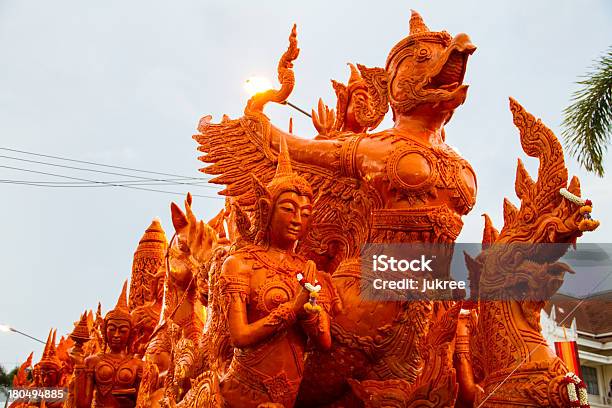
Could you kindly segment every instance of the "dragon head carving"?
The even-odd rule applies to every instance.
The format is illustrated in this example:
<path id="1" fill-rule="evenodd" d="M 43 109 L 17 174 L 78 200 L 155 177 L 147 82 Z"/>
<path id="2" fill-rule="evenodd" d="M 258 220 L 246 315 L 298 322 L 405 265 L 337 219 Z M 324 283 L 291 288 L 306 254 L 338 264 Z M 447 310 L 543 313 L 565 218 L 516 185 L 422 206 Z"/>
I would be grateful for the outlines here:
<path id="1" fill-rule="evenodd" d="M 423 21 L 422 17 L 416 12 L 412 11 L 409 35 L 394 46 L 387 58 L 386 67 L 388 86 L 388 96 L 394 115 L 403 114 L 408 114 L 417 108 L 427 105 L 437 110 L 443 110 L 451 112 L 465 101 L 468 86 L 463 83 L 468 58 L 477 48 L 472 44 L 468 35 L 463 33 L 459 34 L 453 38 L 446 31 L 436 32 L 430 31 Z"/>
<path id="2" fill-rule="evenodd" d="M 568 184 L 568 172 L 565 166 L 562 148 L 552 131 L 522 107 L 518 102 L 510 97 L 510 107 L 515 125 L 519 129 L 521 145 L 527 155 L 540 159 L 537 181 L 532 179 L 519 158 L 515 186 L 515 191 L 521 202 L 519 209 L 508 200 L 504 199 L 504 226 L 499 234 L 493 227 L 489 218 L 485 217 L 485 230 L 483 238 L 483 252 L 475 259 L 465 255 L 473 289 L 482 298 L 501 300 L 510 295 L 514 300 L 536 300 L 534 307 L 554 294 L 562 284 L 564 273 L 572 270 L 567 265 L 558 261 L 583 232 L 594 230 L 600 223 L 590 218 L 591 207 L 589 202 L 580 198 L 580 183 L 574 176 Z"/>

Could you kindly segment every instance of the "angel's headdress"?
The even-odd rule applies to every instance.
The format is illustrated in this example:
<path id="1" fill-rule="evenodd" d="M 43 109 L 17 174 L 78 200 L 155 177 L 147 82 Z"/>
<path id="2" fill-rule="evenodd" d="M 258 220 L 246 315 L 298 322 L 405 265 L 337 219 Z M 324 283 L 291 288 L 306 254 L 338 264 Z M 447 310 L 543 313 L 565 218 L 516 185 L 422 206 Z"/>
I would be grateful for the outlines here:
<path id="1" fill-rule="evenodd" d="M 123 286 L 122 291 L 119 297 L 115 308 L 107 313 L 104 319 L 105 323 L 112 319 L 113 320 L 122 320 L 128 322 L 132 326 L 132 321 L 131 316 L 128 309 L 126 292 L 127 290 L 127 279 Z"/>
<path id="2" fill-rule="evenodd" d="M 110 320 L 123 321 L 129 324 L 130 328 L 130 334 L 128 340 L 128 350 L 132 345 L 132 337 L 134 334 L 134 330 L 132 330 L 134 326 L 133 321 L 128 308 L 126 290 L 127 292 L 127 279 L 123 285 L 121 293 L 114 309 L 110 311 L 106 314 L 102 323 L 102 329 L 103 349 L 106 350 L 107 343 L 106 332 L 107 325 Z"/>
<path id="3" fill-rule="evenodd" d="M 53 368 L 57 370 L 61 369 L 61 363 L 58 357 L 55 345 L 56 337 L 56 330 L 52 329 L 49 333 L 47 341 L 44 348 L 41 360 L 36 364 L 36 368 Z"/>
<path id="4" fill-rule="evenodd" d="M 280 151 L 278 156 L 276 172 L 273 178 L 265 188 L 268 192 L 272 203 L 273 204 L 281 193 L 285 192 L 292 191 L 300 195 L 304 195 L 312 197 L 313 193 L 310 185 L 304 178 L 293 172 L 293 171 L 285 138 L 281 136 L 280 147 Z M 259 181 L 255 175 L 254 176 L 255 180 Z"/>
<path id="5" fill-rule="evenodd" d="M 451 37 L 449 33 L 445 31 L 437 32 L 432 32 L 425 24 L 420 14 L 412 10 L 410 21 L 410 28 L 409 35 L 396 44 L 392 49 L 387 58 L 386 65 L 386 71 L 394 70 L 405 57 L 413 55 L 413 46 L 418 42 L 431 42 L 440 44 L 447 48 L 451 41 Z"/>
<path id="6" fill-rule="evenodd" d="M 235 205 L 236 211 L 236 223 L 241 236 L 248 241 L 261 244 L 267 240 L 269 223 L 273 207 L 280 195 L 285 192 L 294 192 L 299 195 L 307 196 L 312 198 L 313 194 L 312 189 L 308 181 L 294 172 L 293 171 L 286 141 L 282 136 L 275 175 L 269 183 L 265 185 L 258 179 L 256 175 L 252 174 L 253 181 L 256 199 L 256 203 L 253 215 L 253 224 L 239 206 Z"/>

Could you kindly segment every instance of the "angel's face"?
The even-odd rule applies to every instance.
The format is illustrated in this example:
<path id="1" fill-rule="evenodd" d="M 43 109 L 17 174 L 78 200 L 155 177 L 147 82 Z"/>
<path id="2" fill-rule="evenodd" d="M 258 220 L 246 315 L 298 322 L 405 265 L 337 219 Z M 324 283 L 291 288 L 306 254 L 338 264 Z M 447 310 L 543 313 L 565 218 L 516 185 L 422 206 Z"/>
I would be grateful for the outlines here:
<path id="1" fill-rule="evenodd" d="M 108 345 L 113 352 L 119 352 L 127 347 L 130 334 L 131 330 L 131 325 L 127 322 L 123 320 L 115 319 L 109 319 L 106 325 L 106 340 Z"/>
<path id="2" fill-rule="evenodd" d="M 57 385 L 59 381 L 58 367 L 50 364 L 48 365 L 43 364 L 38 368 L 39 370 L 38 374 L 39 378 L 40 386 L 45 387 L 53 387 Z"/>
<path id="3" fill-rule="evenodd" d="M 270 222 L 270 245 L 282 248 L 291 248 L 292 245 L 303 236 L 306 231 L 312 210 L 311 200 L 308 196 L 300 195 L 292 191 L 288 191 L 280 194 L 274 206 Z"/>

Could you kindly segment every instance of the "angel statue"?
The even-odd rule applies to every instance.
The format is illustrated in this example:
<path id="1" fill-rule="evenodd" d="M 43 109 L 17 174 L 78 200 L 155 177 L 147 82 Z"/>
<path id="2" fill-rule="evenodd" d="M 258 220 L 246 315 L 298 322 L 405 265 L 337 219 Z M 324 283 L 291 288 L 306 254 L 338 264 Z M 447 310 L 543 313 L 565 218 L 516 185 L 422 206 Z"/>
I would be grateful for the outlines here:
<path id="1" fill-rule="evenodd" d="M 414 384 L 424 365 L 426 334 L 430 326 L 449 318 L 450 303 L 417 302 L 367 302 L 360 294 L 362 275 L 359 259 L 361 246 L 366 243 L 437 243 L 447 245 L 449 252 L 462 227 L 462 219 L 475 205 L 476 177 L 469 163 L 445 142 L 444 126 L 466 98 L 468 86 L 463 83 L 468 58 L 476 48 L 465 33 L 453 37 L 445 31 L 430 31 L 419 14 L 412 11 L 409 35 L 394 46 L 388 56 L 385 68 L 369 68 L 359 65 L 359 73 L 354 68 L 348 86 L 335 85 L 339 100 L 335 114 L 321 104 L 313 120 L 320 134 L 313 140 L 287 134 L 273 125 L 263 113 L 265 103 L 286 101 L 294 86 L 293 62 L 298 54 L 295 26 L 290 36 L 288 49 L 278 63 L 278 77 L 281 87 L 254 95 L 248 102 L 242 118 L 213 124 L 209 115 L 203 118 L 194 137 L 204 155 L 199 159 L 210 164 L 203 172 L 219 176 L 210 182 L 227 185 L 222 194 L 232 197 L 248 212 L 257 208 L 256 196 L 251 190 L 249 173 L 256 174 L 263 183 L 272 179 L 276 155 L 282 139 L 286 140 L 295 170 L 313 186 L 314 202 L 310 231 L 298 247 L 298 252 L 316 261 L 318 268 L 330 272 L 341 301 L 332 325 L 333 339 L 332 352 L 316 352 L 307 361 L 298 403 L 304 406 L 314 406 L 347 399 L 350 389 L 346 378 L 382 380 L 401 378 Z M 390 129 L 372 133 L 386 114 L 390 105 L 395 125 Z M 451 318 L 446 330 L 454 332 L 457 318 Z"/>
<path id="2" fill-rule="evenodd" d="M 126 293 L 127 285 L 126 280 L 115 308 L 107 313 L 103 321 L 103 332 L 104 346 L 101 352 L 84 358 L 76 353 L 71 354 L 75 361 L 74 378 L 74 405 L 78 408 L 103 407 L 110 407 L 133 408 L 137 406 L 137 397 L 142 383 L 155 389 L 157 385 L 155 367 L 134 356 L 130 349 L 132 344 L 135 331 L 131 316 L 128 310 Z"/>
<path id="3" fill-rule="evenodd" d="M 216 331 L 207 332 L 204 336 L 228 337 L 233 348 L 233 356 L 223 372 L 216 363 L 211 365 L 214 369 L 203 373 L 193 381 L 193 386 L 177 406 L 202 407 L 294 407 L 304 368 L 307 340 L 316 348 L 327 349 L 331 346 L 330 320 L 328 315 L 331 284 L 328 275 L 316 271 L 316 265 L 295 252 L 296 244 L 305 233 L 312 213 L 312 191 L 308 182 L 293 172 L 287 149 L 285 144 L 280 153 L 275 174 L 271 181 L 265 185 L 253 174 L 251 178 L 254 185 L 256 204 L 251 219 L 239 206 L 235 207 L 238 227 L 243 244 L 231 250 L 223 262 L 218 280 L 212 284 L 219 288 L 211 290 L 211 302 L 219 302 L 224 325 Z M 172 407 L 176 401 L 167 401 Z M 217 356 L 210 356 L 214 362 Z"/>

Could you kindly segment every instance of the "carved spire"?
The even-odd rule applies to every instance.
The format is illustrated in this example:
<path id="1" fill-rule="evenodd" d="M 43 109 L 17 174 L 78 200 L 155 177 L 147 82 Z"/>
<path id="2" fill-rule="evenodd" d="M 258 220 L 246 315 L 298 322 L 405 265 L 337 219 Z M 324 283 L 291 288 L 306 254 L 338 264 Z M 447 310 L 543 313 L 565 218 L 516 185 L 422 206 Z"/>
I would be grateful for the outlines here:
<path id="1" fill-rule="evenodd" d="M 125 320 L 131 322 L 131 318 L 128 307 L 127 302 L 127 294 L 126 296 L 127 288 L 127 279 L 123 285 L 122 291 L 119 297 L 115 308 L 107 313 L 104 320 L 107 321 L 111 319 L 121 320 Z"/>
<path id="2" fill-rule="evenodd" d="M 485 249 L 489 247 L 494 244 L 500 234 L 494 226 L 492 221 L 487 213 L 481 214 L 484 218 L 485 223 L 483 232 L 482 245 L 482 249 Z"/>
<path id="3" fill-rule="evenodd" d="M 279 178 L 288 176 L 293 175 L 293 171 L 287 145 L 286 140 L 283 135 L 280 140 L 280 149 L 278 157 L 277 167 L 275 175 L 272 181 L 272 183 Z"/>
<path id="4" fill-rule="evenodd" d="M 58 358 L 55 345 L 56 337 L 56 330 L 51 329 L 49 333 L 47 341 L 45 345 L 41 359 L 37 365 L 53 365 L 60 366 L 60 362 Z"/>
<path id="5" fill-rule="evenodd" d="M 357 68 L 356 68 L 354 64 L 350 63 L 348 63 L 351 73 L 348 83 L 349 86 L 353 84 L 361 81 L 362 79 L 361 75 Z"/>
<path id="6" fill-rule="evenodd" d="M 115 307 L 115 310 L 119 310 L 123 311 L 128 312 L 127 299 L 127 279 L 122 287 L 122 291 L 118 299 L 117 303 Z"/>
<path id="7" fill-rule="evenodd" d="M 129 309 L 132 310 L 152 300 L 150 293 L 150 287 L 154 278 L 164 261 L 167 248 L 167 241 L 165 233 L 160 222 L 156 217 L 151 223 L 142 236 L 134 253 L 130 283 L 128 303 Z"/>
<path id="8" fill-rule="evenodd" d="M 420 14 L 414 10 L 411 10 L 410 27 L 410 35 L 418 34 L 427 32 L 431 31 L 429 29 L 425 24 Z"/>
<path id="9" fill-rule="evenodd" d="M 293 172 L 293 168 L 292 167 L 286 140 L 283 135 L 280 140 L 280 145 L 276 173 L 266 188 L 272 199 L 276 199 L 281 192 L 288 191 L 294 191 L 302 195 L 307 195 L 312 197 L 312 189 L 309 183 L 304 178 Z"/>
<path id="10" fill-rule="evenodd" d="M 53 335 L 54 329 L 50 329 L 50 332 L 49 332 L 47 341 L 46 341 L 42 356 L 41 360 L 45 359 L 49 354 L 50 345 L 52 341 L 52 337 Z"/>
<path id="11" fill-rule="evenodd" d="M 90 336 L 89 337 L 88 314 L 86 310 L 81 316 L 79 322 L 75 324 L 75 328 L 70 335 L 70 338 L 74 341 L 83 343 L 89 340 Z"/>

